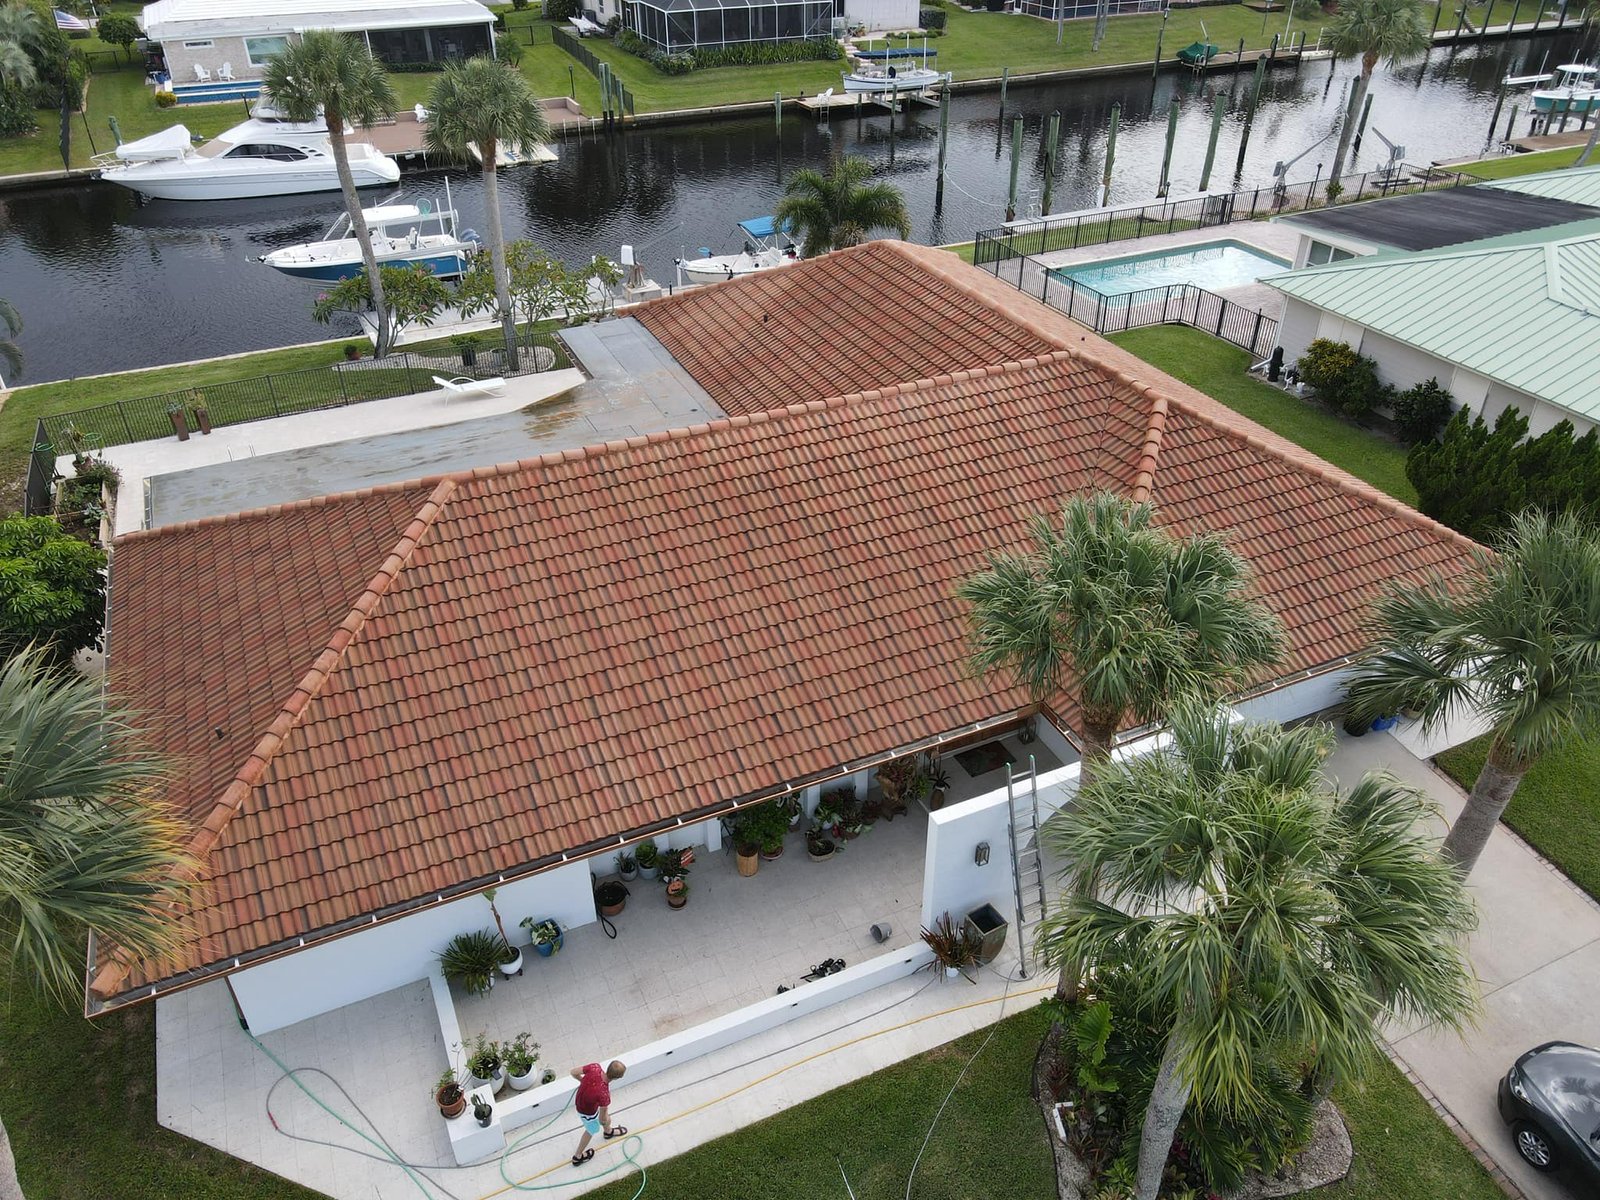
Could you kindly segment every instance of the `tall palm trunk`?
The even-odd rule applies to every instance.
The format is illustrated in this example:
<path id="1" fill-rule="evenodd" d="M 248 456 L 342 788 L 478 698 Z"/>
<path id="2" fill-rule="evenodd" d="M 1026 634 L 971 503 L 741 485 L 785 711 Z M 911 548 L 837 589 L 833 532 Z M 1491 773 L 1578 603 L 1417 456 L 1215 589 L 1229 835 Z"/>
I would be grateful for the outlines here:
<path id="1" fill-rule="evenodd" d="M 26 1200 L 17 1175 L 14 1157 L 8 1133 L 2 1120 L 0 1123 L 0 1200 Z"/>
<path id="2" fill-rule="evenodd" d="M 1140 1136 L 1135 1192 L 1135 1200 L 1156 1200 L 1165 1167 L 1177 1130 L 1188 1104 L 1192 1089 L 1178 1071 L 1178 1036 L 1175 1030 L 1168 1038 L 1159 1070 L 1145 1113 Z"/>
<path id="3" fill-rule="evenodd" d="M 1347 156 L 1358 120 L 1362 104 L 1369 89 L 1371 76 L 1377 61 L 1377 53 L 1369 51 L 1362 56 L 1360 73 L 1352 86 L 1350 101 L 1343 124 L 1329 179 L 1330 183 L 1339 180 L 1344 173 Z"/>
<path id="4" fill-rule="evenodd" d="M 377 339 L 374 356 L 382 357 L 388 353 L 391 339 L 390 318 L 371 238 L 350 167 L 344 132 L 344 114 L 335 106 L 325 106 L 325 117 L 341 190 L 351 221 L 352 235 L 357 239 L 377 316 Z"/>
<path id="5" fill-rule="evenodd" d="M 492 269 L 494 278 L 498 313 L 505 343 L 508 370 L 515 373 L 519 368 L 515 319 L 511 302 L 500 207 L 498 201 L 497 140 L 491 137 L 484 139 L 480 147 L 483 157 L 483 175 Z"/>
<path id="6" fill-rule="evenodd" d="M 1460 815 L 1451 827 L 1441 849 L 1441 855 L 1464 876 L 1470 873 L 1527 770 L 1532 766 L 1531 761 L 1520 758 L 1501 737 L 1496 737 Z"/>
<path id="7" fill-rule="evenodd" d="M 1080 792 L 1110 760 L 1116 732 L 1121 726 L 1125 715 L 1121 712 L 1093 711 L 1085 709 L 1081 722 L 1082 752 L 1080 764 L 1079 788 Z M 1076 998 L 1082 986 L 1083 964 L 1075 959 L 1068 959 L 1062 964 L 1054 997 L 1059 1001 L 1070 1002 Z M 1070 819 L 1073 802 L 1068 802 L 1066 819 Z"/>

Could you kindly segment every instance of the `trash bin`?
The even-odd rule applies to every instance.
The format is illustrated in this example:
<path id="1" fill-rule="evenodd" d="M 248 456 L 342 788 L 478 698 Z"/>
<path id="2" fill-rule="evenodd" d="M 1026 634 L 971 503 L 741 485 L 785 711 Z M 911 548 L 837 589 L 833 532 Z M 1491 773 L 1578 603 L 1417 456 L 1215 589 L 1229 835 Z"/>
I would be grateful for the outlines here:
<path id="1" fill-rule="evenodd" d="M 987 964 L 996 958 L 1004 946 L 1009 924 L 992 904 L 986 903 L 967 913 L 964 920 L 964 930 L 979 942 L 978 959 L 980 963 Z"/>

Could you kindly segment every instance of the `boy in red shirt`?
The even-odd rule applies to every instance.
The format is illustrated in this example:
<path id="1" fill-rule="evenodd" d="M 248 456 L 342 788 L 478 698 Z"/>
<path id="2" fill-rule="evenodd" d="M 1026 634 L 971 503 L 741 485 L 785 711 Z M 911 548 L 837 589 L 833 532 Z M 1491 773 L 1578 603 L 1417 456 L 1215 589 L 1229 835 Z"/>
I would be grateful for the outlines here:
<path id="1" fill-rule="evenodd" d="M 625 1065 L 619 1060 L 613 1060 L 603 1071 L 599 1063 L 591 1063 L 571 1071 L 571 1076 L 579 1081 L 574 1100 L 574 1107 L 584 1125 L 584 1132 L 571 1161 L 574 1167 L 580 1166 L 594 1157 L 594 1150 L 588 1146 L 594 1134 L 602 1131 L 606 1139 L 622 1136 L 628 1132 L 625 1126 L 611 1124 L 609 1115 L 610 1093 L 609 1083 L 625 1075 Z"/>

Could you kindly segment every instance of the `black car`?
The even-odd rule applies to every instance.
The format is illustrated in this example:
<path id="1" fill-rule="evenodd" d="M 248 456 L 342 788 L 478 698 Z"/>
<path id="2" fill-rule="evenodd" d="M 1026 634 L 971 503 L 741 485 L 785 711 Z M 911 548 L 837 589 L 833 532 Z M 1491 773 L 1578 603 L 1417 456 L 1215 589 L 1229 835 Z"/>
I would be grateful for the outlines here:
<path id="1" fill-rule="evenodd" d="M 1560 1041 L 1546 1043 L 1523 1054 L 1498 1084 L 1498 1107 L 1503 1120 L 1511 1127 L 1518 1153 L 1528 1164 L 1541 1171 L 1568 1170 L 1573 1178 L 1600 1190 L 1600 1050 Z"/>

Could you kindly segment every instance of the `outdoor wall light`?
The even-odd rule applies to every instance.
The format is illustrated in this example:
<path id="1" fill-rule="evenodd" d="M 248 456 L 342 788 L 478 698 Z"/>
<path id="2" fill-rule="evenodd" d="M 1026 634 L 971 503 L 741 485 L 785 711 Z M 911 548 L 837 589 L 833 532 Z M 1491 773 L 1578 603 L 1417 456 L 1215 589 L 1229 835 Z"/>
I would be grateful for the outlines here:
<path id="1" fill-rule="evenodd" d="M 975 864 L 979 866 L 984 866 L 988 864 L 990 860 L 990 846 L 988 842 L 981 842 L 975 847 L 974 860 Z"/>

